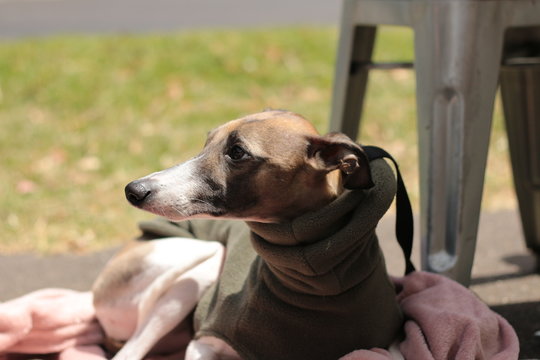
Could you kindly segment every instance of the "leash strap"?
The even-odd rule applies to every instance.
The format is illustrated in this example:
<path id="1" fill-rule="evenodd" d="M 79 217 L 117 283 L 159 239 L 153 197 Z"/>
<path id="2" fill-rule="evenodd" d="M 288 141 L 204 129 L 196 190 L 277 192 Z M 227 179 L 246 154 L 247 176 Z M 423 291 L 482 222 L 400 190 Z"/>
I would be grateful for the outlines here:
<path id="1" fill-rule="evenodd" d="M 397 162 L 390 154 L 383 149 L 375 146 L 362 146 L 370 161 L 375 159 L 386 158 L 390 159 L 394 164 L 397 174 L 396 212 L 396 225 L 395 227 L 396 237 L 405 257 L 405 263 L 406 267 L 405 274 L 406 275 L 416 270 L 411 260 L 411 256 L 413 241 L 413 234 L 414 230 L 412 209 L 405 185 L 402 178 Z"/>

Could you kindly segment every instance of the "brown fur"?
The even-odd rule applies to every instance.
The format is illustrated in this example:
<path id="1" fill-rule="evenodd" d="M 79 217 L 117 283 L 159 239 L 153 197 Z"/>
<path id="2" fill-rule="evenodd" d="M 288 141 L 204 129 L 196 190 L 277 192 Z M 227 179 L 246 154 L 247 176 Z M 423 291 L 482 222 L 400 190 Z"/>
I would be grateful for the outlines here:
<path id="1" fill-rule="evenodd" d="M 184 190 L 179 187 L 194 179 L 181 177 L 186 171 L 180 168 L 174 168 L 137 180 L 126 187 L 126 195 L 134 205 L 174 220 L 197 217 L 223 217 L 265 222 L 279 222 L 319 208 L 335 199 L 343 190 L 343 186 L 358 188 L 371 186 L 370 172 L 365 155 L 360 147 L 343 135 L 330 134 L 326 136 L 319 136 L 312 124 L 299 115 L 283 111 L 268 111 L 247 116 L 227 123 L 210 132 L 204 148 L 200 154 L 190 162 L 189 170 L 198 175 L 196 187 Z M 175 194 L 167 197 L 168 204 L 159 200 L 161 190 L 157 185 L 157 176 L 161 187 L 175 188 L 189 194 L 180 199 L 171 199 Z M 234 152 L 245 152 L 245 159 L 233 160 Z M 162 180 L 167 171 L 174 175 L 168 175 L 167 184 Z"/>

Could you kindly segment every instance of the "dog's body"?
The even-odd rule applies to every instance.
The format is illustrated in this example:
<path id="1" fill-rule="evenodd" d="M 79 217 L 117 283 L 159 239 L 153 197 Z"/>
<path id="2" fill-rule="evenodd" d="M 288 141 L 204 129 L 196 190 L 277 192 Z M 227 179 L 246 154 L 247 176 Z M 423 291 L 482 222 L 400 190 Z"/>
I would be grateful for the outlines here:
<path id="1" fill-rule="evenodd" d="M 196 340 L 188 347 L 186 359 L 233 358 L 237 356 L 259 359 L 292 358 L 330 358 L 343 355 L 361 346 L 374 347 L 389 346 L 401 324 L 401 316 L 388 281 L 374 232 L 374 226 L 389 205 L 395 188 L 384 194 L 379 190 L 366 195 L 364 191 L 344 191 L 348 189 L 365 189 L 373 186 L 369 162 L 359 146 L 342 134 L 318 135 L 314 127 L 300 116 L 288 112 L 268 111 L 232 121 L 212 131 L 202 152 L 190 161 L 132 182 L 126 188 L 126 196 L 133 205 L 175 221 L 196 218 L 240 219 L 248 222 L 255 251 L 249 246 L 249 239 L 236 239 L 227 246 L 227 257 L 219 285 L 207 292 L 196 314 Z M 137 282 L 133 273 L 147 272 L 153 266 L 140 266 L 149 245 L 144 243 L 127 250 L 124 261 L 113 260 L 96 284 L 96 308 L 116 309 L 119 303 L 130 303 L 129 311 L 122 315 L 127 323 L 122 332 L 106 331 L 107 335 L 126 341 L 132 331 L 140 336 L 145 327 L 140 316 L 150 313 L 136 308 Z M 193 262 L 185 252 L 166 266 L 168 272 L 190 278 L 206 274 L 191 299 L 199 299 L 219 271 L 218 259 L 220 250 L 216 247 L 203 257 L 210 264 L 206 271 L 185 272 Z M 128 342 L 125 347 L 135 349 L 126 357 L 123 349 L 119 358 L 132 359 L 143 356 L 151 346 Z M 179 292 L 175 276 L 170 276 L 166 286 L 158 287 L 170 296 Z M 386 164 L 377 166 L 376 173 L 383 177 L 393 176 Z M 356 206 L 363 201 L 381 209 L 357 211 Z M 367 230 L 350 219 L 369 219 Z M 123 297 L 109 291 L 115 287 L 131 294 Z M 175 326 L 161 326 L 158 336 L 162 336 Z M 331 343 L 319 348 L 326 335 L 326 330 Z M 304 222 L 311 224 L 316 233 L 304 229 Z M 257 331 L 272 339 L 257 338 Z M 162 308 L 152 316 L 165 316 Z M 116 316 L 114 311 L 103 311 L 110 317 Z M 362 337 L 353 332 L 363 328 Z M 113 329 L 112 319 L 104 320 Z M 381 312 L 376 318 L 372 315 L 376 310 Z M 373 304 L 380 309 L 366 308 Z"/>
<path id="2" fill-rule="evenodd" d="M 94 283 L 93 289 L 96 314 L 107 336 L 106 346 L 111 353 L 121 350 L 115 357 L 119 360 L 142 359 L 166 334 L 174 330 L 182 320 L 186 319 L 202 295 L 216 280 L 220 271 L 224 253 L 223 246 L 215 242 L 204 242 L 191 239 L 173 237 L 146 242 L 137 241 L 130 244 L 114 257 L 106 266 Z M 179 346 L 183 340 L 187 343 L 184 339 L 178 339 Z"/>

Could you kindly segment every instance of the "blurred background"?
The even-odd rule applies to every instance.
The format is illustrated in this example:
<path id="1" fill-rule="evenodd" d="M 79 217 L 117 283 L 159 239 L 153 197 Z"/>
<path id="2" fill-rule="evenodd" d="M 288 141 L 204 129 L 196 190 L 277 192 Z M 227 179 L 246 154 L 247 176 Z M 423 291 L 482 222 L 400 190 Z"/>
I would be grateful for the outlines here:
<path id="1" fill-rule="evenodd" d="M 94 251 L 122 243 L 137 235 L 137 220 L 153 217 L 129 206 L 122 190 L 130 180 L 189 159 L 201 149 L 208 131 L 226 121 L 270 107 L 295 111 L 310 119 L 322 133 L 327 132 L 329 116 L 341 1 L 315 0 L 275 1 L 247 0 L 0 0 L 0 253 L 31 252 L 45 253 Z M 384 147 L 399 160 L 416 213 L 418 209 L 415 83 L 413 70 L 398 69 L 371 71 L 360 142 Z M 497 99 L 484 192 L 483 211 L 516 209 L 500 103 Z M 413 61 L 413 38 L 411 29 L 388 27 L 380 31 L 375 49 L 375 61 Z"/>

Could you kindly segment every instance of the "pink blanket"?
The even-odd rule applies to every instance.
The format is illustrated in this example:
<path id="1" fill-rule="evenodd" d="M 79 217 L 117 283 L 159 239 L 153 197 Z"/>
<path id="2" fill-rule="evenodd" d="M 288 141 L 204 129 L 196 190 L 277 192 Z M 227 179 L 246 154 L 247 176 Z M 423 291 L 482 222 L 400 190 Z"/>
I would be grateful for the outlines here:
<path id="1" fill-rule="evenodd" d="M 510 360 L 518 358 L 519 344 L 516 334 L 507 321 L 492 311 L 471 292 L 457 283 L 442 276 L 423 272 L 415 272 L 405 277 L 394 279 L 398 293 L 398 299 L 407 319 L 404 326 L 404 338 L 399 344 L 399 350 L 405 359 L 424 360 L 431 359 L 477 359 Z M 59 289 L 47 289 L 34 292 L 20 298 L 0 304 L 0 360 L 25 359 L 18 354 L 58 353 L 58 360 L 102 360 L 106 358 L 100 346 L 103 340 L 103 334 L 95 319 L 90 293 Z M 386 350 L 380 349 L 356 350 L 340 360 L 387 360 L 396 359 Z M 178 358 L 177 349 L 170 349 L 170 355 L 155 356 L 151 359 Z M 182 334 L 176 333 L 169 336 L 185 336 L 186 330 L 180 330 Z"/>
<path id="2" fill-rule="evenodd" d="M 516 360 L 519 355 L 519 341 L 514 330 L 506 320 L 491 310 L 469 290 L 456 282 L 442 276 L 424 272 L 415 272 L 405 277 L 394 279 L 398 294 L 398 300 L 407 320 L 404 325 L 404 338 L 398 348 L 405 359 L 426 360 L 450 359 L 463 360 L 487 359 L 494 360 Z M 388 351 L 380 349 L 358 350 L 345 356 L 340 360 L 395 360 Z"/>
<path id="3" fill-rule="evenodd" d="M 43 289 L 13 300 L 0 304 L 0 360 L 11 359 L 9 353 L 16 354 L 42 354 L 67 352 L 72 354 L 77 353 L 80 348 L 84 353 L 84 357 L 75 356 L 71 359 L 103 359 L 103 352 L 95 345 L 101 343 L 104 337 L 101 328 L 96 320 L 92 303 L 92 295 L 88 292 L 83 293 L 64 289 Z"/>

